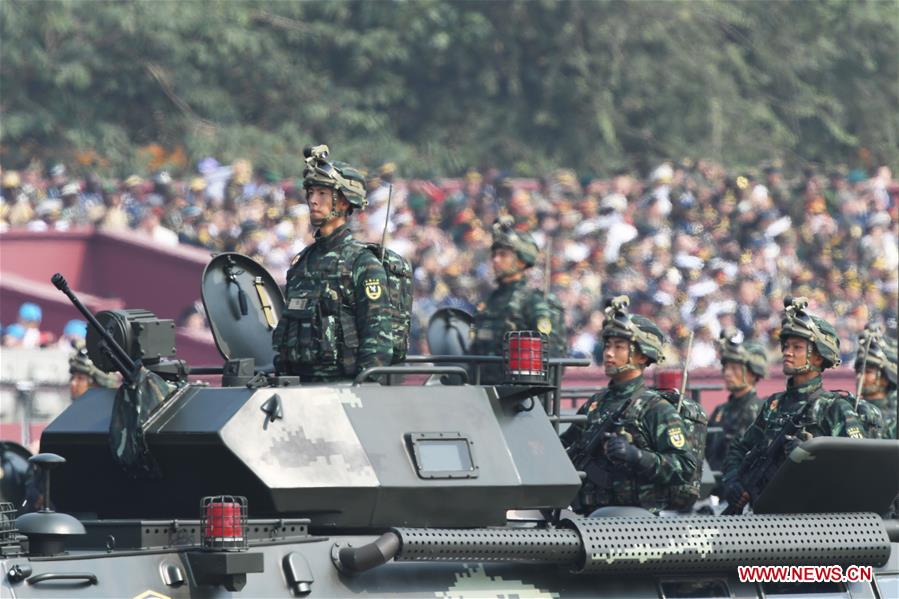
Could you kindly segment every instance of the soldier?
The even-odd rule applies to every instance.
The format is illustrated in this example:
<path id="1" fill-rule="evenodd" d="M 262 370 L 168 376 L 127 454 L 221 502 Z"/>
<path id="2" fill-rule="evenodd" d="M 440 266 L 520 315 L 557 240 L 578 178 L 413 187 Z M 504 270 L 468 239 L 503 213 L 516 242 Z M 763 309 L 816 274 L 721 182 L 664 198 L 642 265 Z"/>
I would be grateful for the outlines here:
<path id="1" fill-rule="evenodd" d="M 674 406 L 659 393 L 645 386 L 643 376 L 645 368 L 662 360 L 665 338 L 660 329 L 648 318 L 628 314 L 628 299 L 623 296 L 614 299 L 606 310 L 601 334 L 604 371 L 611 379 L 610 385 L 591 397 L 577 412 L 588 416 L 587 424 L 574 424 L 560 437 L 575 465 L 582 465 L 587 475 L 573 507 L 578 513 L 588 514 L 598 507 L 615 505 L 638 506 L 655 512 L 668 508 L 679 487 L 688 484 L 699 458 L 688 441 L 684 422 Z"/>
<path id="2" fill-rule="evenodd" d="M 86 349 L 80 348 L 69 360 L 69 369 L 70 377 L 69 386 L 71 399 L 75 400 L 92 387 L 116 388 L 119 384 L 116 375 L 104 372 L 95 366 L 89 357 Z"/>
<path id="3" fill-rule="evenodd" d="M 306 161 L 303 185 L 309 210 L 310 221 L 316 230 L 314 243 L 295 257 L 287 273 L 285 311 L 273 334 L 276 370 L 280 373 L 300 376 L 302 381 L 330 381 L 352 378 L 365 369 L 391 363 L 394 351 L 394 340 L 390 324 L 391 310 L 388 299 L 386 272 L 378 257 L 364 245 L 353 238 L 348 226 L 348 219 L 355 209 L 363 210 L 367 204 L 364 178 L 360 172 L 344 162 L 328 162 L 328 147 L 323 145 L 305 149 Z"/>
<path id="4" fill-rule="evenodd" d="M 786 391 L 774 394 L 767 399 L 755 421 L 741 438 L 730 445 L 724 467 L 725 497 L 732 506 L 741 506 L 754 498 L 744 486 L 744 482 L 752 478 L 753 472 L 744 472 L 743 463 L 750 451 L 755 454 L 768 448 L 786 426 L 796 422 L 800 425 L 800 435 L 787 439 L 780 456 L 772 457 L 780 464 L 800 441 L 815 436 L 839 436 L 863 438 L 861 423 L 851 403 L 840 394 L 822 389 L 822 370 L 840 365 L 839 339 L 835 330 L 830 324 L 806 311 L 808 299 L 800 298 L 785 298 L 785 312 L 782 322 L 780 337 L 784 373 L 789 377 Z M 759 467 L 768 465 L 759 462 Z"/>
<path id="5" fill-rule="evenodd" d="M 542 291 L 528 287 L 526 280 L 526 271 L 535 265 L 539 251 L 537 245 L 529 233 L 514 230 L 511 217 L 502 217 L 493 224 L 492 233 L 491 260 L 497 287 L 490 295 L 485 303 L 478 307 L 478 311 L 474 318 L 475 337 L 470 349 L 472 355 L 503 356 L 503 342 L 506 333 L 518 330 L 535 330 L 547 336 L 549 344 L 549 355 L 554 358 L 566 355 L 564 321 L 561 303 L 551 294 L 545 295 Z M 500 382 L 502 375 L 500 366 L 489 365 L 482 367 L 482 382 L 491 383 Z"/>
<path id="6" fill-rule="evenodd" d="M 760 344 L 752 342 L 742 342 L 742 334 L 736 328 L 722 331 L 718 342 L 720 359 L 722 366 L 722 377 L 729 394 L 726 402 L 716 407 L 709 420 L 709 427 L 720 427 L 722 431 L 708 434 L 706 456 L 711 467 L 715 470 L 722 470 L 728 449 L 733 439 L 740 439 L 756 418 L 762 403 L 756 392 L 756 383 L 767 375 L 767 357 L 764 349 Z"/>
<path id="7" fill-rule="evenodd" d="M 895 353 L 877 328 L 867 328 L 859 339 L 859 346 L 854 368 L 861 379 L 861 394 L 857 410 L 869 438 L 895 438 L 895 432 L 889 437 L 889 432 L 894 430 L 897 417 L 897 366 Z"/>

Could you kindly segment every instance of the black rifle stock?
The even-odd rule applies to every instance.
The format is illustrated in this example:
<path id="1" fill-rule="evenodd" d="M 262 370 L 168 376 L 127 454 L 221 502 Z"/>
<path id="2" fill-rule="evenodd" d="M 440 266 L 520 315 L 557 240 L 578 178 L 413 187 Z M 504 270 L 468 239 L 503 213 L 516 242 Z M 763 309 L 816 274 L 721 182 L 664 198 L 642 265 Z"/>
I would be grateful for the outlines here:
<path id="1" fill-rule="evenodd" d="M 740 467 L 737 477 L 748 494 L 750 503 L 756 499 L 771 480 L 776 472 L 783 463 L 786 444 L 802 430 L 808 423 L 804 417 L 815 401 L 809 401 L 795 417 L 787 423 L 767 447 L 758 447 L 747 453 Z M 735 504 L 729 504 L 722 515 L 736 515 L 741 513 L 746 502 L 740 502 Z"/>
<path id="2" fill-rule="evenodd" d="M 70 301 L 100 335 L 104 342 L 101 349 L 116 366 L 126 384 L 130 386 L 137 380 L 137 373 L 141 366 L 140 362 L 133 361 L 124 349 L 119 345 L 108 331 L 104 329 L 97 319 L 77 297 L 71 289 L 63 275 L 56 273 L 51 278 L 52 284 L 66 295 Z"/>

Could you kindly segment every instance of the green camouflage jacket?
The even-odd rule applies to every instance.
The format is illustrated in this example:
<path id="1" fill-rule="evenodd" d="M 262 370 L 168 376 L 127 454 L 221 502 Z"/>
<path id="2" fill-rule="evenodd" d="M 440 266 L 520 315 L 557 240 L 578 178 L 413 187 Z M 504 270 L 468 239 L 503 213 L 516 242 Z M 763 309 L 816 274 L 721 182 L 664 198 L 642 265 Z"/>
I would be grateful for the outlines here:
<path id="1" fill-rule="evenodd" d="M 727 401 L 717 406 L 709 419 L 708 427 L 721 427 L 721 432 L 709 432 L 707 438 L 705 456 L 713 470 L 721 470 L 724 464 L 729 446 L 734 439 L 740 439 L 758 415 L 762 402 L 754 388 L 741 396 L 729 395 Z"/>
<path id="2" fill-rule="evenodd" d="M 304 381 L 328 381 L 350 378 L 370 367 L 390 364 L 394 352 L 387 292 L 387 278 L 384 268 L 376 256 L 353 238 L 345 224 L 326 237 L 317 236 L 314 244 L 297 256 L 287 274 L 286 305 L 282 318 L 273 334 L 273 347 L 277 354 L 278 372 L 297 375 Z M 341 259 L 353 264 L 351 280 L 341 275 L 339 266 Z"/>
<path id="3" fill-rule="evenodd" d="M 860 399 L 856 409 L 866 437 L 875 439 L 882 438 L 885 431 L 885 424 L 881 409 L 878 406 L 878 402 Z"/>
<path id="4" fill-rule="evenodd" d="M 895 439 L 896 435 L 897 407 L 897 390 L 893 389 L 887 393 L 886 398 L 879 400 L 865 400 L 865 402 L 877 407 L 882 418 L 881 437 Z"/>
<path id="5" fill-rule="evenodd" d="M 589 513 L 599 506 L 622 505 L 638 506 L 654 511 L 667 508 L 670 502 L 669 493 L 675 486 L 688 482 L 698 460 L 685 432 L 684 422 L 674 406 L 655 391 L 645 387 L 643 376 L 620 385 L 612 382 L 609 387 L 592 396 L 577 412 L 589 416 L 586 425 L 574 424 L 560 437 L 566 448 L 573 446 L 573 455 L 588 444 L 596 427 L 619 412 L 623 404 L 633 400 L 621 416 L 620 422 L 613 430 L 630 434 L 636 447 L 653 456 L 653 467 L 639 472 L 614 464 L 603 456 L 601 444 L 593 462 L 601 476 L 593 477 L 589 473 L 581 488 L 576 507 L 580 513 Z"/>
<path id="6" fill-rule="evenodd" d="M 506 333 L 521 330 L 538 331 L 549 337 L 549 354 L 552 358 L 566 355 L 564 326 L 558 310 L 553 307 L 553 298 L 545 298 L 542 291 L 528 287 L 525 280 L 521 279 L 510 283 L 502 284 L 491 293 L 487 300 L 478 310 L 474 318 L 473 328 L 475 336 L 469 351 L 473 355 L 484 355 L 503 356 L 503 340 Z M 482 382 L 498 382 L 501 377 L 501 368 L 497 366 L 484 366 L 482 370 Z"/>
<path id="7" fill-rule="evenodd" d="M 770 396 L 765 402 L 755 421 L 746 431 L 742 438 L 734 440 L 729 448 L 723 469 L 725 481 L 730 481 L 737 477 L 742 462 L 747 452 L 760 445 L 766 446 L 777 437 L 783 427 L 804 408 L 809 401 L 815 402 L 807 416 L 811 423 L 804 429 L 814 436 L 838 436 L 864 438 L 863 427 L 850 401 L 840 394 L 823 389 L 821 376 L 817 376 L 800 386 L 795 385 L 792 378 L 788 379 L 787 390 Z"/>

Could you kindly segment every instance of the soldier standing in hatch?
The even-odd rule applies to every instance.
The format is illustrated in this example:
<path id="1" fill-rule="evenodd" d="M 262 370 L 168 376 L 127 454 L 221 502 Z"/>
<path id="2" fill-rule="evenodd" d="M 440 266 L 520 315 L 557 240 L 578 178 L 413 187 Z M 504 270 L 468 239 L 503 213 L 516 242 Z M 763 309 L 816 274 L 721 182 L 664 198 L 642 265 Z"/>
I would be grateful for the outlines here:
<path id="1" fill-rule="evenodd" d="M 729 446 L 734 439 L 740 439 L 751 424 L 755 421 L 762 403 L 756 392 L 756 383 L 767 375 L 767 358 L 764 348 L 758 343 L 741 341 L 743 335 L 736 329 L 728 329 L 722 332 L 718 343 L 720 360 L 722 365 L 722 377 L 729 393 L 727 401 L 716 407 L 709 420 L 709 427 L 720 427 L 721 431 L 707 434 L 706 457 L 713 470 L 720 471 L 723 467 Z"/>
<path id="2" fill-rule="evenodd" d="M 783 455 L 778 457 L 780 463 L 803 440 L 816 436 L 864 437 L 862 426 L 850 400 L 838 393 L 825 390 L 822 386 L 821 371 L 840 365 L 839 339 L 835 329 L 824 320 L 807 312 L 808 299 L 804 298 L 786 298 L 780 336 L 784 372 L 788 377 L 786 392 L 775 393 L 767 399 L 754 423 L 747 430 L 741 439 L 735 441 L 729 449 L 724 468 L 725 497 L 731 505 L 740 506 L 754 499 L 744 486 L 744 480 L 752 475 L 751 471 L 741 474 L 741 468 L 748 452 L 764 450 L 792 421 L 802 422 L 801 435 L 793 437 L 785 446 Z"/>
<path id="3" fill-rule="evenodd" d="M 273 334 L 276 370 L 280 373 L 300 376 L 302 382 L 350 379 L 368 368 L 391 364 L 393 345 L 385 269 L 377 257 L 352 236 L 347 223 L 354 209 L 364 210 L 367 203 L 364 176 L 347 163 L 328 162 L 328 147 L 323 145 L 307 149 L 303 183 L 311 223 L 316 230 L 314 243 L 295 257 L 287 275 L 285 311 Z"/>
<path id="4" fill-rule="evenodd" d="M 526 271 L 535 265 L 539 251 L 536 243 L 529 233 L 515 230 L 511 217 L 500 217 L 492 226 L 491 260 L 497 287 L 493 290 L 485 303 L 479 306 L 473 322 L 474 338 L 469 354 L 502 356 L 505 333 L 521 330 L 537 331 L 548 337 L 548 353 L 550 357 L 563 357 L 566 353 L 566 339 L 561 304 L 554 296 L 528 286 L 526 280 Z M 482 382 L 495 383 L 501 381 L 501 367 L 494 365 L 484 365 L 482 369 Z"/>
<path id="5" fill-rule="evenodd" d="M 897 417 L 897 367 L 896 356 L 878 329 L 867 329 L 859 340 L 859 347 L 854 366 L 855 372 L 862 378 L 861 395 L 859 399 L 858 412 L 869 438 L 895 438 L 895 424 Z M 865 348 L 870 338 L 870 342 L 865 360 Z"/>
<path id="6" fill-rule="evenodd" d="M 591 459 L 586 468 L 588 475 L 573 506 L 578 513 L 587 514 L 601 506 L 637 506 L 656 512 L 668 508 L 678 486 L 688 484 L 699 459 L 689 441 L 683 419 L 672 404 L 657 392 L 645 386 L 643 375 L 645 368 L 662 360 L 665 341 L 662 331 L 648 318 L 628 314 L 628 298 L 622 296 L 614 299 L 606 311 L 601 333 L 603 366 L 611 381 L 609 386 L 590 398 L 577 412 L 588 416 L 587 424 L 573 424 L 560 438 L 575 463 L 586 457 Z M 590 443 L 599 438 L 605 439 L 599 444 Z"/>

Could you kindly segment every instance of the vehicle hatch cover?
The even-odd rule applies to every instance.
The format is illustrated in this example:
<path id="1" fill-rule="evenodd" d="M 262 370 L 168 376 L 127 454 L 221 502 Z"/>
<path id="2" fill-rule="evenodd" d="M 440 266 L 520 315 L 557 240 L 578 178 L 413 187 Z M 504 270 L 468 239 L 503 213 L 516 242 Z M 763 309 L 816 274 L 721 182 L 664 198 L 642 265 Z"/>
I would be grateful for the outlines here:
<path id="1" fill-rule="evenodd" d="M 202 279 L 202 300 L 217 348 L 225 359 L 254 358 L 256 370 L 271 370 L 273 366 L 272 334 L 283 312 L 284 300 L 281 290 L 269 272 L 262 266 L 247 256 L 237 253 L 228 252 L 215 255 L 205 268 Z"/>

